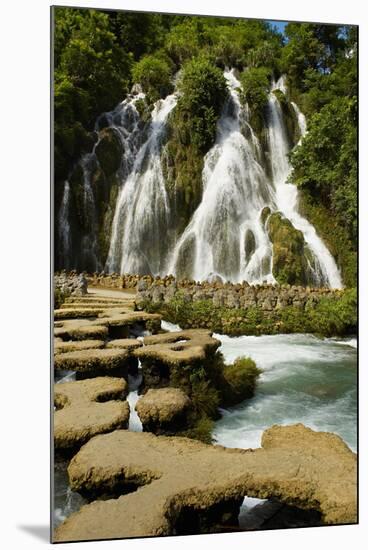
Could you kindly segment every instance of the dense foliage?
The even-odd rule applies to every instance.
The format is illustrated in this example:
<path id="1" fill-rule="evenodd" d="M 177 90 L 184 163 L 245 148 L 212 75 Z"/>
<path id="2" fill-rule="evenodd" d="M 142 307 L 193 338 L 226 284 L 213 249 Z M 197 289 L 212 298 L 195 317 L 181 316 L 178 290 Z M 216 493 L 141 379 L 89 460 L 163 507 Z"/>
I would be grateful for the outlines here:
<path id="1" fill-rule="evenodd" d="M 267 98 L 272 80 L 283 74 L 287 76 L 288 95 L 276 94 L 284 113 L 290 144 L 295 145 L 300 137 L 296 131 L 295 115 L 289 100 L 295 101 L 307 118 L 309 132 L 289 157 L 293 169 L 291 179 L 301 190 L 300 208 L 316 227 L 340 266 L 346 285 L 354 286 L 356 282 L 357 201 L 357 29 L 350 26 L 295 23 L 287 24 L 283 35 L 265 21 L 159 14 L 135 13 L 56 7 L 54 34 L 54 101 L 55 123 L 54 148 L 56 199 L 60 201 L 59 183 L 67 178 L 81 154 L 91 150 L 96 139 L 94 128 L 95 120 L 102 112 L 112 110 L 126 95 L 135 83 L 139 83 L 148 96 L 137 105 L 144 121 L 149 120 L 153 102 L 171 92 L 175 86 L 180 92 L 180 99 L 170 118 L 166 146 L 163 151 L 165 176 L 168 189 L 175 189 L 175 205 L 183 205 L 178 214 L 179 230 L 187 223 L 201 197 L 201 176 L 204 155 L 214 143 L 217 123 L 227 95 L 223 71 L 225 67 L 236 67 L 243 88 L 242 99 L 250 108 L 251 122 L 266 152 L 264 160 L 267 165 L 267 143 L 262 133 L 267 117 Z M 336 226 L 331 234 L 331 219 Z"/>

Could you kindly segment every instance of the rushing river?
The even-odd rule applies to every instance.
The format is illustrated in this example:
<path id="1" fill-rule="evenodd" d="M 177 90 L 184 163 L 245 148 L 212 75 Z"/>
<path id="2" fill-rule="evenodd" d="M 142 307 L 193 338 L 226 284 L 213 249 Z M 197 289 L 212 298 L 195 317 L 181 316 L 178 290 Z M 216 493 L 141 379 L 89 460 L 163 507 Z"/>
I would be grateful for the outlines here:
<path id="1" fill-rule="evenodd" d="M 337 340 L 331 339 L 322 339 L 306 334 L 231 337 L 214 334 L 222 343 L 221 350 L 227 362 L 231 362 L 238 356 L 245 355 L 251 357 L 262 371 L 254 397 L 233 408 L 222 411 L 223 416 L 215 425 L 214 436 L 217 442 L 225 446 L 247 448 L 260 446 L 262 431 L 274 424 L 292 424 L 300 422 L 315 430 L 332 432 L 340 435 L 352 450 L 356 451 L 357 443 L 357 372 L 356 339 Z"/>

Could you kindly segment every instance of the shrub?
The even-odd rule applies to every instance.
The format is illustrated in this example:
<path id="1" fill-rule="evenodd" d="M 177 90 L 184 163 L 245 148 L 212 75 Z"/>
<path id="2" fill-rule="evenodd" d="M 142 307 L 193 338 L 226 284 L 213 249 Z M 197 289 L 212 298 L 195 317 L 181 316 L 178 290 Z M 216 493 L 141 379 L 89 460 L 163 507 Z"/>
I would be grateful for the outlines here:
<path id="1" fill-rule="evenodd" d="M 252 67 L 254 68 L 249 68 L 243 71 L 240 77 L 240 81 L 242 86 L 241 98 L 244 103 L 248 103 L 251 109 L 259 112 L 264 108 L 268 100 L 268 94 L 270 86 L 270 70 L 264 67 Z"/>
<path id="2" fill-rule="evenodd" d="M 225 383 L 222 389 L 223 405 L 234 405 L 246 399 L 253 397 L 256 386 L 257 380 L 262 371 L 256 367 L 256 365 L 252 359 L 245 357 L 239 357 L 230 365 L 225 365 L 223 372 Z"/>
<path id="3" fill-rule="evenodd" d="M 157 54 L 144 56 L 142 59 L 135 64 L 132 70 L 132 75 L 134 82 L 139 83 L 147 94 L 150 102 L 153 102 L 160 98 L 164 97 L 174 89 L 171 82 L 172 76 L 172 72 L 170 64 L 164 56 Z"/>

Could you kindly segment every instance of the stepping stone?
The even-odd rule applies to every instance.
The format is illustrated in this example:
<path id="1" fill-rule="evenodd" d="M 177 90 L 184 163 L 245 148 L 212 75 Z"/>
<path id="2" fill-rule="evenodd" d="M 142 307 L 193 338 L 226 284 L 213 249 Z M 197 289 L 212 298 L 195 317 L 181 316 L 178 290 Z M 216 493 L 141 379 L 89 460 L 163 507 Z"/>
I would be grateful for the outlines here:
<path id="1" fill-rule="evenodd" d="M 60 339 L 54 339 L 59 341 L 54 341 L 54 355 L 58 354 L 73 351 L 77 351 L 89 349 L 97 349 L 105 347 L 105 342 L 100 340 L 91 340 L 69 341 L 65 342 Z"/>
<path id="2" fill-rule="evenodd" d="M 187 414 L 191 406 L 191 402 L 188 396 L 181 390 L 177 388 L 162 388 L 160 389 L 151 389 L 139 399 L 135 407 L 139 417 L 143 425 L 143 431 L 148 431 L 156 434 L 167 435 L 172 434 L 187 427 Z"/>
<path id="3" fill-rule="evenodd" d="M 108 500 L 97 500 L 84 506 L 65 520 L 55 531 L 54 542 L 135 537 L 158 536 L 193 533 L 193 520 L 207 526 L 208 532 L 214 532 L 218 521 L 225 511 L 234 517 L 239 510 L 243 497 L 272 498 L 308 510 L 318 510 L 324 524 L 348 524 L 357 522 L 357 470 L 356 457 L 339 436 L 330 433 L 316 432 L 300 424 L 290 426 L 274 426 L 263 433 L 262 448 L 253 450 L 235 449 L 209 445 L 180 437 L 169 437 L 119 430 L 95 437 L 83 446 L 71 461 L 68 470 L 71 489 L 82 493 L 99 494 L 108 492 L 116 497 Z M 117 497 L 113 489 L 124 485 L 139 487 L 137 491 Z"/>
<path id="4" fill-rule="evenodd" d="M 221 342 L 212 337 L 212 332 L 201 329 L 192 329 L 178 332 L 168 333 L 145 337 L 143 347 L 135 351 L 135 355 L 142 360 L 157 360 L 162 363 L 170 365 L 187 364 L 204 360 L 208 354 L 214 353 L 221 344 Z"/>
<path id="5" fill-rule="evenodd" d="M 130 411 L 127 401 L 122 401 L 127 396 L 127 384 L 124 379 L 103 377 L 80 381 L 75 381 L 54 385 L 54 401 L 57 409 L 54 414 L 54 440 L 56 449 L 72 449 L 83 444 L 95 435 L 108 432 L 118 428 L 126 428 L 128 424 Z"/>
<path id="6" fill-rule="evenodd" d="M 99 375 L 105 376 L 115 374 L 126 377 L 129 364 L 132 359 L 128 349 L 85 349 L 83 350 L 71 351 L 55 355 L 54 360 L 54 365 L 55 369 L 73 371 L 89 377 Z"/>

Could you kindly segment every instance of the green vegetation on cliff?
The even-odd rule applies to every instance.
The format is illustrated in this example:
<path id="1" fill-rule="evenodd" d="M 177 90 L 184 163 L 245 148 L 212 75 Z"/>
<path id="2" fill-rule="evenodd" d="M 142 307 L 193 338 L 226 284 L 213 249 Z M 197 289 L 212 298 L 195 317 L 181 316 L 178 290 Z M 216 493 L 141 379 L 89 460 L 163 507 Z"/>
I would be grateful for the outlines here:
<path id="1" fill-rule="evenodd" d="M 198 56 L 185 64 L 178 85 L 179 90 L 181 95 L 170 119 L 166 145 L 163 150 L 162 157 L 167 186 L 174 209 L 178 204 L 177 213 L 179 232 L 183 230 L 193 212 L 200 202 L 202 191 L 202 180 L 203 156 L 214 143 L 216 135 L 216 124 L 227 96 L 226 82 L 221 70 L 212 63 L 208 58 Z"/>
<path id="2" fill-rule="evenodd" d="M 289 23 L 283 36 L 266 21 L 110 11 L 76 8 L 54 7 L 54 112 L 55 118 L 54 151 L 55 181 L 55 213 L 59 213 L 65 179 L 71 180 L 71 232 L 84 235 L 83 231 L 91 225 L 90 214 L 84 212 L 80 168 L 73 173 L 77 162 L 84 153 L 91 152 L 98 136 L 94 130 L 96 118 L 106 111 L 110 111 L 124 99 L 134 84 L 139 83 L 146 93 L 146 99 L 136 103 L 143 125 L 149 121 L 153 102 L 176 89 L 180 92 L 178 103 L 170 117 L 162 155 L 164 175 L 172 210 L 178 222 L 176 232 L 181 232 L 201 200 L 203 158 L 215 140 L 217 122 L 228 93 L 222 71 L 226 67 L 235 67 L 242 85 L 242 101 L 249 105 L 251 124 L 261 143 L 260 161 L 269 175 L 268 148 L 265 129 L 268 115 L 266 106 L 271 80 L 286 74 L 288 92 L 284 95 L 280 90 L 274 92 L 282 110 L 290 145 L 295 147 L 300 137 L 295 113 L 290 101 L 295 101 L 307 117 L 308 133 L 289 157 L 293 170 L 290 179 L 301 188 L 300 209 L 315 226 L 338 263 L 346 286 L 356 285 L 357 218 L 357 28 L 353 26 Z M 121 152 L 112 135 L 100 142 L 96 150 L 101 170 L 95 173 L 93 190 L 97 213 L 96 240 L 100 265 L 104 264 L 117 189 L 116 172 Z M 278 280 L 289 280 L 288 266 L 279 265 Z M 297 273 L 294 281 L 302 281 Z"/>
<path id="3" fill-rule="evenodd" d="M 306 285 L 307 263 L 305 257 L 306 252 L 304 238 L 302 232 L 294 228 L 290 221 L 277 212 L 270 215 L 267 221 L 267 228 L 273 247 L 273 274 L 279 284 L 283 284 Z"/>

